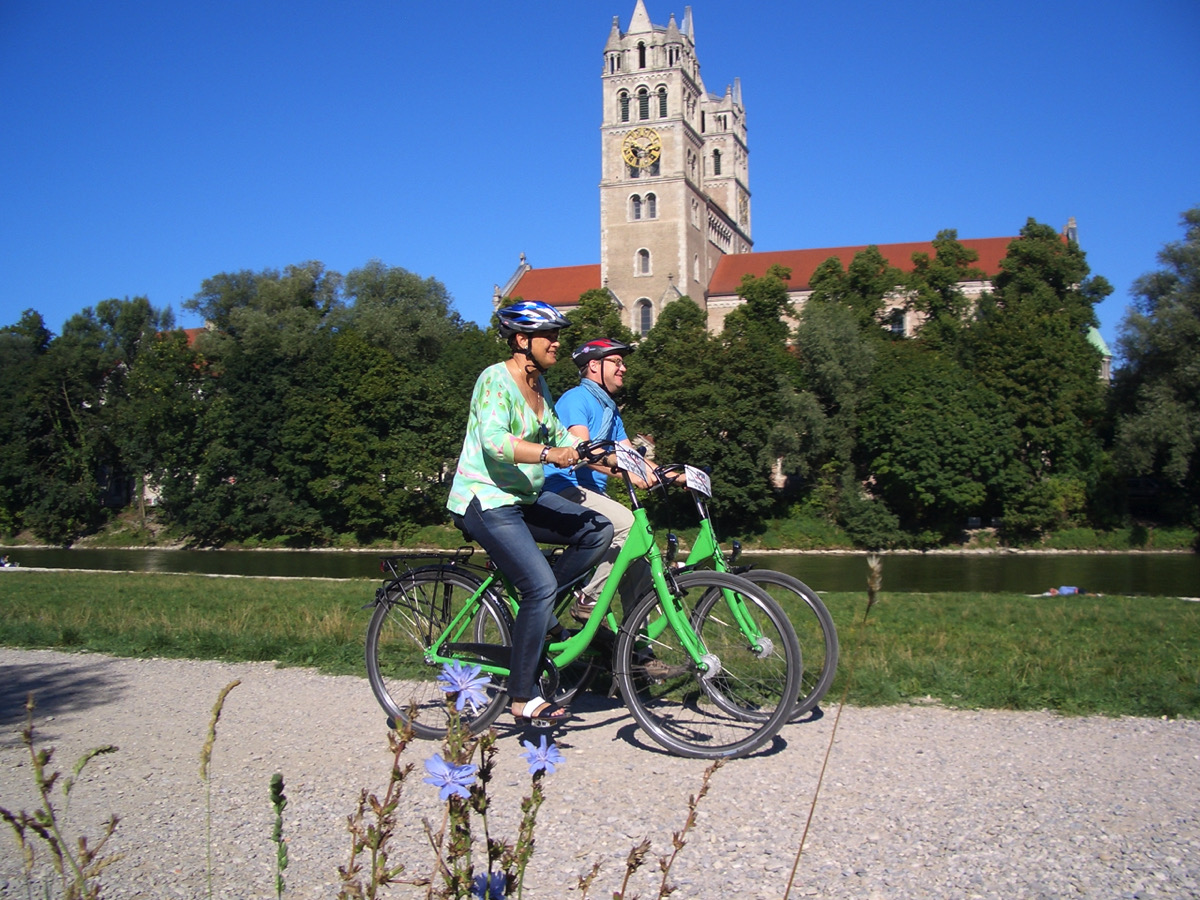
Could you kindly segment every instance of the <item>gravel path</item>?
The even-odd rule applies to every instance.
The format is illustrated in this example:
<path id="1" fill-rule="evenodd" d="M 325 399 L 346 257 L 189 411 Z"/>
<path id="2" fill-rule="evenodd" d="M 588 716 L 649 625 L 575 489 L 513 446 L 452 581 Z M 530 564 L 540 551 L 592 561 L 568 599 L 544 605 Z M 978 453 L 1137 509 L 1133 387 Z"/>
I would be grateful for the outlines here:
<path id="1" fill-rule="evenodd" d="M 1179 898 L 1200 896 L 1200 722 L 1060 717 L 1041 713 L 969 712 L 917 707 L 845 709 L 791 897 L 846 898 Z M 74 831 L 96 837 L 109 812 L 122 819 L 111 847 L 128 855 L 104 874 L 106 898 L 205 898 L 205 799 L 197 768 L 213 704 L 222 686 L 241 678 L 226 704 L 212 761 L 214 896 L 240 899 L 274 896 L 269 779 L 282 771 L 289 803 L 284 819 L 291 855 L 286 897 L 335 898 L 349 843 L 344 823 L 363 787 L 383 792 L 389 765 L 384 724 L 365 680 L 255 664 L 126 659 L 0 648 L 0 806 L 33 807 L 29 760 L 17 738 L 27 692 L 37 694 L 36 733 L 64 772 L 90 747 L 117 743 L 120 752 L 94 759 L 72 795 L 69 819 Z M 620 704 L 595 697 L 576 704 L 581 716 L 558 740 L 568 761 L 549 777 L 525 897 L 534 900 L 579 896 L 570 890 L 595 861 L 603 865 L 590 897 L 606 897 L 619 887 L 629 848 L 647 836 L 653 844 L 649 863 L 635 878 L 627 896 L 657 897 L 657 856 L 667 853 L 706 766 L 702 761 L 674 758 L 646 742 Z M 826 716 L 788 726 L 770 750 L 719 769 L 671 876 L 681 898 L 782 898 L 836 716 Z M 440 824 L 441 806 L 419 763 L 438 746 L 419 742 L 407 755 L 418 767 L 406 789 L 408 812 L 399 845 L 414 871 L 426 874 L 431 857 L 421 835 L 422 816 Z M 505 735 L 492 788 L 492 835 L 515 837 L 519 801 L 530 787 L 516 738 Z M 26 897 L 16 845 L 8 828 L 0 838 L 0 897 Z M 421 896 L 411 887 L 386 896 Z"/>

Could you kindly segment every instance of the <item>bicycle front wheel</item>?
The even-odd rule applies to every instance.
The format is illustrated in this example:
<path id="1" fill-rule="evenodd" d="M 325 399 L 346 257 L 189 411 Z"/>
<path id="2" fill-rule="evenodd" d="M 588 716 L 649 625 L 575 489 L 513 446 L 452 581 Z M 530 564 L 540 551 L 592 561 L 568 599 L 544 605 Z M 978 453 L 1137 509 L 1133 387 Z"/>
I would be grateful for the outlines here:
<path id="1" fill-rule="evenodd" d="M 443 666 L 430 660 L 427 651 L 445 633 L 455 615 L 469 602 L 477 605 L 473 616 L 464 624 L 462 636 L 449 635 L 450 640 L 510 647 L 511 635 L 504 609 L 489 593 L 472 600 L 482 586 L 480 581 L 460 571 L 434 566 L 414 570 L 385 585 L 369 624 L 366 639 L 366 663 L 368 678 L 374 695 L 393 724 L 410 723 L 416 736 L 440 741 L 447 733 L 451 719 L 446 696 L 437 681 Z M 471 733 L 478 733 L 488 728 L 504 710 L 507 695 L 502 680 L 494 677 L 486 690 L 487 701 L 477 705 L 467 704 L 458 714 Z M 480 661 L 461 653 L 464 665 Z"/>
<path id="2" fill-rule="evenodd" d="M 838 635 L 832 617 L 819 597 L 807 585 L 790 575 L 767 569 L 752 569 L 738 573 L 768 593 L 771 598 L 783 608 L 794 628 L 801 650 L 804 664 L 801 685 L 792 718 L 802 716 L 814 708 L 826 694 L 834 681 L 839 655 Z"/>
<path id="3" fill-rule="evenodd" d="M 791 714 L 799 688 L 802 664 L 795 633 L 785 614 L 760 588 L 735 575 L 701 570 L 676 577 L 681 596 L 665 601 L 681 605 L 683 615 L 712 598 L 735 600 L 740 616 L 719 615 L 714 604 L 708 604 L 707 615 L 691 615 L 705 654 L 702 666 L 697 666 L 673 627 L 666 622 L 657 593 L 646 594 L 636 605 L 619 632 L 614 673 L 632 715 L 654 740 L 677 755 L 698 758 L 735 758 L 749 754 L 773 738 Z"/>

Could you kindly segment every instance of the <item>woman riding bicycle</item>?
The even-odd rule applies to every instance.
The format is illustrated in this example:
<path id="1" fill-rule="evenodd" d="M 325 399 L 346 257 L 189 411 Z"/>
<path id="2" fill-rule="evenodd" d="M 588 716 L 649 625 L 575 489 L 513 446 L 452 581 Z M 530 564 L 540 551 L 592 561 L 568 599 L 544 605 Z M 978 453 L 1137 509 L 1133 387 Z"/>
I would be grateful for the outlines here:
<path id="1" fill-rule="evenodd" d="M 500 333 L 509 343 L 511 358 L 484 369 L 474 386 L 466 433 L 447 505 L 456 526 L 477 543 L 517 588 L 520 605 L 512 628 L 512 652 L 508 690 L 517 723 L 553 724 L 571 717 L 568 710 L 541 697 L 537 688 L 543 645 L 559 589 L 581 577 L 602 557 L 614 536 L 609 519 L 551 492 L 542 493 L 544 463 L 568 468 L 580 459 L 569 434 L 556 415 L 543 373 L 557 360 L 559 330 L 569 323 L 555 308 L 536 300 L 513 304 L 498 311 Z M 566 545 L 553 570 L 539 547 L 539 543 Z"/>

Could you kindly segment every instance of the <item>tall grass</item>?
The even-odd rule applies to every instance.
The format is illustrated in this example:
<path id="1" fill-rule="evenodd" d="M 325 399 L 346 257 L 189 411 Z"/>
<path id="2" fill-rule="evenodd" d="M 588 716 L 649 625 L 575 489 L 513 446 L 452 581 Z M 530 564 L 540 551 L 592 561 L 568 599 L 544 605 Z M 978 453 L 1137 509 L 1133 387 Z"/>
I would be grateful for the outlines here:
<path id="1" fill-rule="evenodd" d="M 861 705 L 928 701 L 969 708 L 1048 709 L 1074 714 L 1200 717 L 1200 605 L 1172 598 L 1044 597 L 991 593 L 884 593 L 864 630 L 849 701 Z M 273 660 L 285 665 L 311 666 L 330 674 L 363 674 L 362 645 L 375 583 L 367 581 L 281 580 L 145 574 L 8 572 L 0 576 L 0 645 L 96 651 L 125 656 L 156 656 L 243 661 Z M 844 635 L 861 615 L 862 593 L 831 593 L 822 596 Z M 840 697 L 842 672 L 830 693 Z"/>

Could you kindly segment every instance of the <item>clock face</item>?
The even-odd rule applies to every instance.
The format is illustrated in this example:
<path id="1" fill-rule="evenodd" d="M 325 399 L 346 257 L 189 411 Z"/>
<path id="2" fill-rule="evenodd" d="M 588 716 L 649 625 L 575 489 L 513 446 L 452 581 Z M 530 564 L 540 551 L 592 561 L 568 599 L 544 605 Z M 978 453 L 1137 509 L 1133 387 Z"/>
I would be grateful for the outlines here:
<path id="1" fill-rule="evenodd" d="M 652 128 L 638 127 L 629 132 L 622 143 L 622 154 L 625 161 L 628 165 L 639 168 L 648 167 L 658 160 L 661 154 L 661 141 L 658 134 Z"/>

